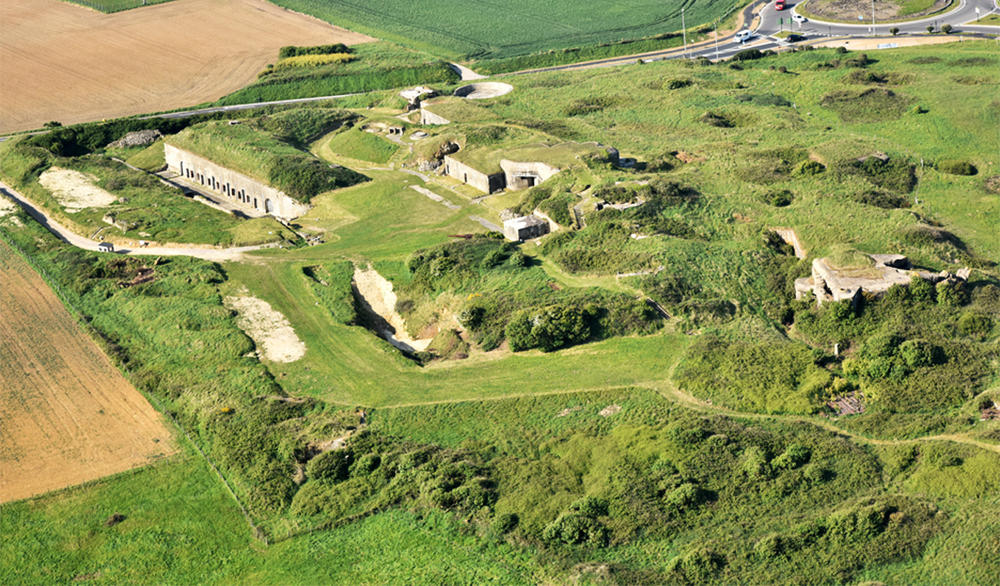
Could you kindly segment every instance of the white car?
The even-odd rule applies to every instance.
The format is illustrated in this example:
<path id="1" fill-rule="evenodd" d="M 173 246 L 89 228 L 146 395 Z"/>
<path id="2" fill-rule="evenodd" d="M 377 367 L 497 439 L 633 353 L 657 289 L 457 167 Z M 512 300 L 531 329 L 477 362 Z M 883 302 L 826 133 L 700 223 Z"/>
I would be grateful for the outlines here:
<path id="1" fill-rule="evenodd" d="M 807 18 L 797 13 L 792 15 L 792 17 L 791 17 L 793 21 L 801 24 L 802 23 L 807 22 Z"/>
<path id="2" fill-rule="evenodd" d="M 743 29 L 738 31 L 734 37 L 734 41 L 741 44 L 751 39 L 755 35 L 752 31 L 748 29 Z"/>

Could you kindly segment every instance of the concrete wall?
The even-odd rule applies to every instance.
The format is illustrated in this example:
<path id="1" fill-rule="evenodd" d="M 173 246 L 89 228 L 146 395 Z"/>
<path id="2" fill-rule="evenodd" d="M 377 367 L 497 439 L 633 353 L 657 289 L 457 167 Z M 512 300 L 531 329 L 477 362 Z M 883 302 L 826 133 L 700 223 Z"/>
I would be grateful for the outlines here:
<path id="1" fill-rule="evenodd" d="M 501 173 L 491 174 L 487 174 L 477 170 L 457 160 L 450 156 L 444 156 L 444 166 L 445 174 L 468 184 L 485 193 L 492 193 L 504 189 L 504 175 Z"/>
<path id="2" fill-rule="evenodd" d="M 421 117 L 419 122 L 424 125 L 443 125 L 450 124 L 451 121 L 428 110 L 422 104 L 420 112 Z"/>
<path id="3" fill-rule="evenodd" d="M 504 159 L 499 164 L 504 173 L 506 186 L 509 190 L 515 190 L 529 188 L 541 183 L 558 173 L 561 170 L 541 162 L 517 162 Z"/>
<path id="4" fill-rule="evenodd" d="M 164 144 L 164 151 L 166 162 L 169 170 L 212 191 L 223 195 L 237 207 L 252 213 L 265 213 L 288 221 L 309 211 L 309 206 L 296 201 L 282 192 L 243 174 L 218 165 L 209 160 L 169 144 Z"/>

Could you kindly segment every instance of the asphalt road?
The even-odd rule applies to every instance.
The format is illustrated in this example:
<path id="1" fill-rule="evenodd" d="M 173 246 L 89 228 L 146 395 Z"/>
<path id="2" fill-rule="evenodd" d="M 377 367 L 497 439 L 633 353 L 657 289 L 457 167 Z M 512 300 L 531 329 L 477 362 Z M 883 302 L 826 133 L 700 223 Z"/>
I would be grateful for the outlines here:
<path id="1" fill-rule="evenodd" d="M 873 31 L 871 13 L 861 15 L 864 19 L 855 24 L 840 23 L 812 20 L 800 24 L 789 22 L 795 11 L 794 5 L 781 12 L 774 10 L 773 3 L 764 8 L 761 14 L 761 23 L 759 30 L 765 34 L 773 34 L 774 31 L 787 30 L 809 36 L 815 35 L 836 36 L 882 36 L 891 35 L 890 29 L 894 27 L 902 34 L 927 34 L 927 25 L 934 25 L 936 30 L 946 23 L 953 27 L 953 34 L 961 32 L 969 33 L 998 34 L 998 27 L 976 26 L 974 22 L 977 17 L 976 8 L 983 17 L 997 8 L 993 0 L 958 0 L 958 6 L 950 9 L 944 13 L 904 23 L 889 23 L 881 24 L 876 20 Z M 784 24 L 779 23 L 779 19 L 784 19 Z"/>

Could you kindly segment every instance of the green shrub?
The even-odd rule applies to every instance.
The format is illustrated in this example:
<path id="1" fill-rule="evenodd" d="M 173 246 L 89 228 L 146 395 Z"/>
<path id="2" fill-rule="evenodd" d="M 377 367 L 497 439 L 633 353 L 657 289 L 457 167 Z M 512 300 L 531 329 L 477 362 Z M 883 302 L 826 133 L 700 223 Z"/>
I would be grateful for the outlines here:
<path id="1" fill-rule="evenodd" d="M 799 468 L 808 462 L 811 456 L 811 449 L 800 444 L 790 444 L 783 453 L 774 459 L 771 463 L 773 468 L 785 470 Z"/>
<path id="2" fill-rule="evenodd" d="M 542 539 L 550 545 L 570 545 L 587 544 L 599 547 L 606 545 L 610 535 L 609 531 L 600 521 L 581 514 L 569 513 L 560 516 L 557 520 L 546 526 L 542 534 Z"/>
<path id="3" fill-rule="evenodd" d="M 328 480 L 336 482 L 346 480 L 350 473 L 350 467 L 353 462 L 353 453 L 349 450 L 341 449 L 324 452 L 310 460 L 306 469 L 307 476 L 312 479 L 323 480 Z"/>
<path id="4" fill-rule="evenodd" d="M 802 162 L 799 165 L 796 169 L 795 173 L 799 175 L 817 175 L 825 172 L 826 166 L 819 162 L 810 159 Z"/>
<path id="5" fill-rule="evenodd" d="M 507 326 L 505 334 L 512 350 L 519 351 L 534 348 L 540 348 L 545 351 L 550 351 L 584 342 L 591 336 L 590 328 L 588 323 L 594 316 L 577 307 L 566 305 L 552 305 L 542 308 L 523 311 L 513 317 Z"/>
<path id="6" fill-rule="evenodd" d="M 970 176 L 976 175 L 978 171 L 976 167 L 970 162 L 963 160 L 942 160 L 937 163 L 938 170 L 942 172 L 955 175 Z"/>
<path id="7" fill-rule="evenodd" d="M 766 55 L 758 49 L 745 49 L 736 53 L 730 60 L 735 62 L 755 60 L 763 58 Z"/>
<path id="8" fill-rule="evenodd" d="M 794 194 L 788 190 L 781 190 L 768 193 L 763 196 L 764 202 L 775 207 L 784 207 L 790 205 L 794 199 Z"/>
<path id="9" fill-rule="evenodd" d="M 942 305 L 956 307 L 968 304 L 970 299 L 968 291 L 963 282 L 948 280 L 939 282 L 935 287 L 937 302 Z"/>
<path id="10" fill-rule="evenodd" d="M 279 53 L 279 59 L 283 59 L 297 56 L 308 55 L 319 55 L 336 54 L 351 53 L 352 51 L 349 47 L 341 43 L 316 46 L 285 46 L 280 48 Z"/>

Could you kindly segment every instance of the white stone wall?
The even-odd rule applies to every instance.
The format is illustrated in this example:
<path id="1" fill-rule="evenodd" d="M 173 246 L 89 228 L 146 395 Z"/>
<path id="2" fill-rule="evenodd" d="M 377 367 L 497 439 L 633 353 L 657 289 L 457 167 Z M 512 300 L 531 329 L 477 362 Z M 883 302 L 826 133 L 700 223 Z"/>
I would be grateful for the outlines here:
<path id="1" fill-rule="evenodd" d="M 471 167 L 457 160 L 450 156 L 445 156 L 444 160 L 445 174 L 468 184 L 485 193 L 491 193 L 494 191 L 502 190 L 504 187 L 502 174 L 488 175 Z"/>
<path id="2" fill-rule="evenodd" d="M 420 109 L 421 118 L 420 122 L 424 125 L 445 125 L 450 124 L 450 120 L 447 119 L 428 110 L 421 103 L 421 111 Z"/>
<path id="3" fill-rule="evenodd" d="M 236 207 L 244 209 L 252 214 L 264 213 L 287 220 L 291 220 L 309 211 L 309 206 L 296 201 L 283 192 L 262 183 L 248 176 L 216 164 L 209 160 L 169 144 L 164 144 L 165 159 L 169 170 L 215 193 L 221 194 Z"/>

